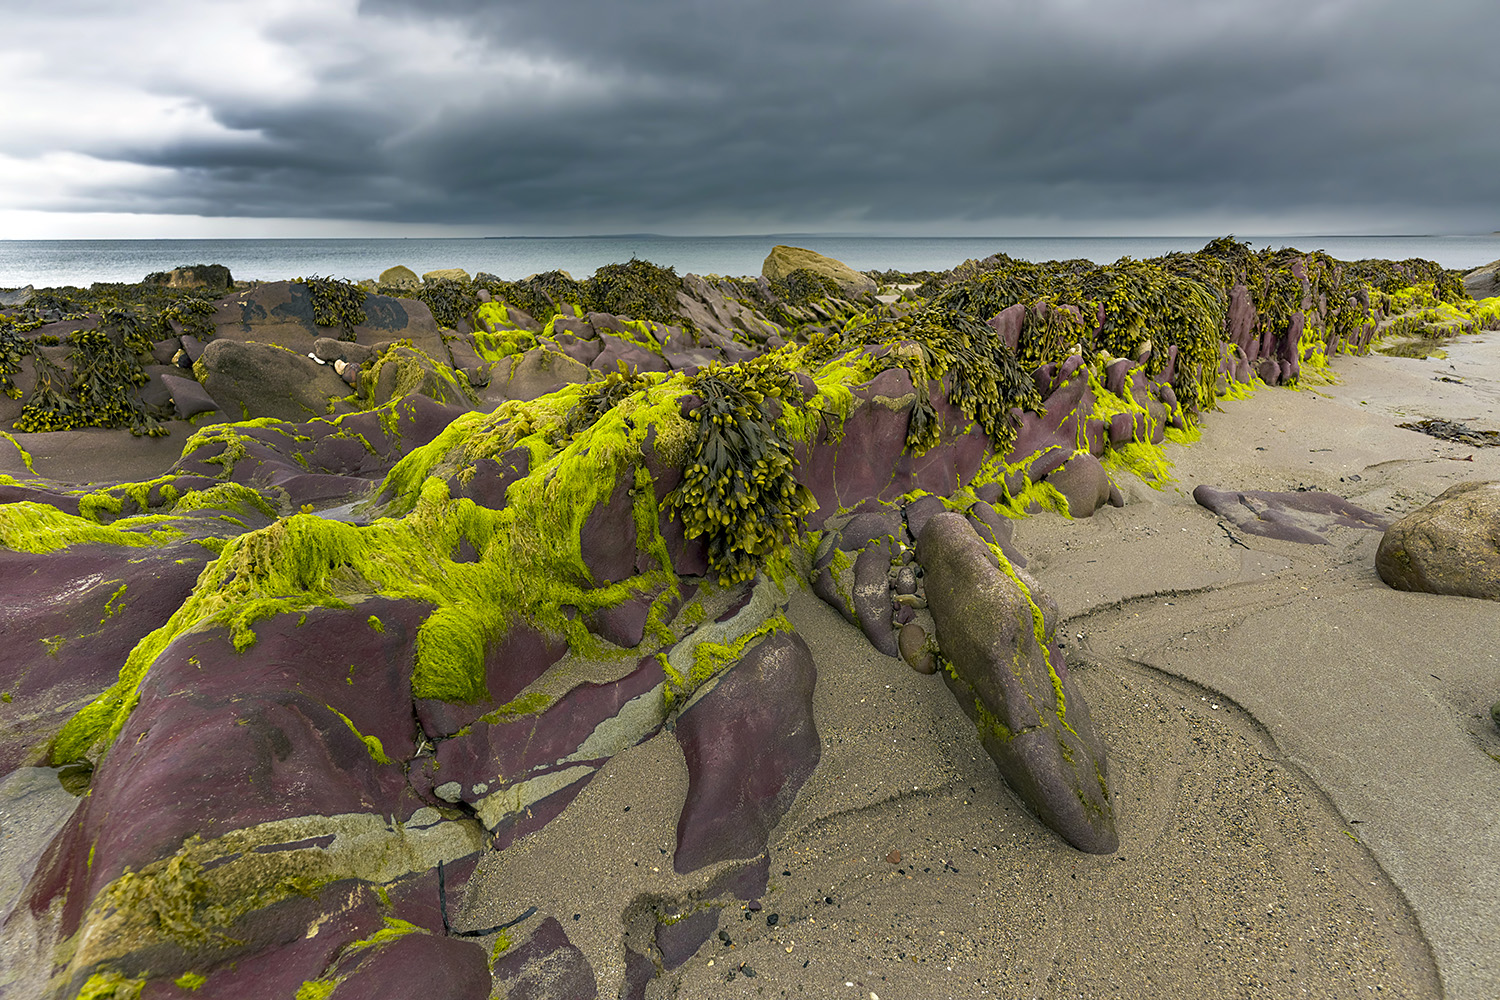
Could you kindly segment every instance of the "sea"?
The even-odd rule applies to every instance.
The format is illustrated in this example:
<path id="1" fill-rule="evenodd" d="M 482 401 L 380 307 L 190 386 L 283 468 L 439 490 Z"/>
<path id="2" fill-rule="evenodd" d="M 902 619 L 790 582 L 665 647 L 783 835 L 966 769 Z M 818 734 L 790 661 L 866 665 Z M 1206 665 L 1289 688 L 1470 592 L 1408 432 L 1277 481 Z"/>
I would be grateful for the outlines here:
<path id="1" fill-rule="evenodd" d="M 272 280 L 317 276 L 356 280 L 374 277 L 398 263 L 418 273 L 457 266 L 472 275 L 482 271 L 510 281 L 557 268 L 580 280 L 605 265 L 638 258 L 675 268 L 678 274 L 757 275 L 772 246 L 787 243 L 834 257 L 859 270 L 946 270 L 964 261 L 1001 253 L 1029 261 L 1080 259 L 1107 264 L 1126 256 L 1138 259 L 1201 248 L 1209 239 L 1202 236 L 1082 237 L 942 237 L 791 234 L 719 236 L 612 235 L 551 237 L 421 238 L 94 240 L 0 240 L 0 288 L 86 286 L 96 282 L 137 282 L 148 274 L 190 264 L 222 264 L 239 280 Z M 1342 260 L 1426 258 L 1452 269 L 1469 270 L 1500 259 L 1500 234 L 1459 236 L 1237 236 L 1254 249 L 1290 247 L 1324 251 Z"/>

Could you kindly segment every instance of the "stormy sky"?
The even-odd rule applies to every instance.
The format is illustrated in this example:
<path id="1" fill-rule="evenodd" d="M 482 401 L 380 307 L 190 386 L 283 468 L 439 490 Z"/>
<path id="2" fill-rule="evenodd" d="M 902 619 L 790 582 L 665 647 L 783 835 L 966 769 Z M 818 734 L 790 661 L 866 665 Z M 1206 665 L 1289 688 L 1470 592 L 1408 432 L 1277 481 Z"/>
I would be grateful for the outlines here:
<path id="1" fill-rule="evenodd" d="M 0 238 L 100 236 L 255 236 L 825 232 L 954 235 L 1313 233 L 1481 233 L 1500 229 L 1500 8 L 1493 0 L 766 0 L 158 0 L 0 0 Z"/>

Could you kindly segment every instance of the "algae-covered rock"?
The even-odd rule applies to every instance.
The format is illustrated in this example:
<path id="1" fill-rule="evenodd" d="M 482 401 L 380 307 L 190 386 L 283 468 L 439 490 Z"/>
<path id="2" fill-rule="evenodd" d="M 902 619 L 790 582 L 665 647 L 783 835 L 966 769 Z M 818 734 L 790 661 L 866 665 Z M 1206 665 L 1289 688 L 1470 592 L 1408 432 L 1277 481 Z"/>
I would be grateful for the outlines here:
<path id="1" fill-rule="evenodd" d="M 298 353 L 309 353 L 316 338 L 342 335 L 361 344 L 373 345 L 405 339 L 434 357 L 445 357 L 442 338 L 428 306 L 416 300 L 375 294 L 364 296 L 361 306 L 365 318 L 346 332 L 318 324 L 311 286 L 304 282 L 279 281 L 259 285 L 218 301 L 211 319 L 216 339 L 231 339 L 280 345 Z"/>
<path id="2" fill-rule="evenodd" d="M 426 272 L 421 276 L 422 283 L 429 283 L 442 280 L 451 281 L 457 281 L 467 283 L 471 281 L 470 275 L 464 270 L 460 268 L 442 268 Z"/>
<path id="3" fill-rule="evenodd" d="M 1015 570 L 982 541 L 961 514 L 941 513 L 928 520 L 917 542 L 917 557 L 926 572 L 926 593 L 943 659 L 943 677 L 966 713 L 974 720 L 980 739 L 1009 786 L 1038 817 L 1073 846 L 1091 853 L 1112 853 L 1119 845 L 1107 781 L 1105 750 L 1093 727 L 1086 703 L 1070 678 L 1061 651 L 1054 642 L 1057 609 L 1022 571 Z"/>
<path id="4" fill-rule="evenodd" d="M 402 265 L 397 265 L 383 271 L 377 280 L 377 286 L 391 286 L 415 291 L 420 286 L 421 280 L 414 271 Z"/>
<path id="5" fill-rule="evenodd" d="M 1465 482 L 1449 488 L 1433 501 L 1390 526 L 1382 538 L 1376 557 L 1376 568 L 1382 580 L 1395 589 L 1500 600 L 1500 482 Z"/>
<path id="6" fill-rule="evenodd" d="M 856 271 L 840 261 L 806 249 L 783 245 L 774 246 L 763 264 L 762 275 L 772 281 L 785 279 L 795 271 L 804 270 L 833 281 L 844 296 L 855 296 L 876 290 L 878 284 L 866 274 Z"/>

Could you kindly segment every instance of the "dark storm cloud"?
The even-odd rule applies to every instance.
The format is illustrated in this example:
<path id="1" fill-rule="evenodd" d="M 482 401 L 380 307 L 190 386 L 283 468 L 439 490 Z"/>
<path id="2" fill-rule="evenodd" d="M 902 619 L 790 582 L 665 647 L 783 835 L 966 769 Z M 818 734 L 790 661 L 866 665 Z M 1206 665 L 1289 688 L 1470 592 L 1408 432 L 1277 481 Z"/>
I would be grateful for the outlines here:
<path id="1" fill-rule="evenodd" d="M 204 105 L 225 134 L 121 144 L 95 154 L 172 171 L 116 195 L 160 212 L 474 224 L 512 231 L 676 230 L 774 227 L 880 230 L 1034 217 L 1099 222 L 1204 216 L 1346 216 L 1378 231 L 1384 219 L 1423 220 L 1433 231 L 1500 229 L 1500 73 L 1492 48 L 1500 22 L 1494 3 L 1317 2 L 1187 3 L 784 0 L 737 4 L 710 0 L 545 0 L 503 3 L 372 0 L 359 8 L 359 23 L 387 37 L 421 39 L 437 30 L 458 43 L 451 60 L 396 73 L 345 36 L 351 57 L 306 63 L 312 83 L 292 93 L 183 94 Z M 275 29 L 284 40 L 297 38 L 295 19 Z"/>

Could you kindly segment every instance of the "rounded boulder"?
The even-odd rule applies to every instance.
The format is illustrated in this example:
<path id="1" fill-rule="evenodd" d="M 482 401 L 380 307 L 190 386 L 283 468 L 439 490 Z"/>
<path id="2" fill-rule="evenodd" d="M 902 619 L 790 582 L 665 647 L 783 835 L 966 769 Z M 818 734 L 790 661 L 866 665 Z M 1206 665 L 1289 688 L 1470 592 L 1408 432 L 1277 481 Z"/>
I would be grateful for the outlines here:
<path id="1" fill-rule="evenodd" d="M 1395 589 L 1500 600 L 1500 481 L 1463 483 L 1453 486 L 1430 503 L 1408 515 L 1386 530 L 1376 554 L 1376 569 L 1383 581 Z"/>

